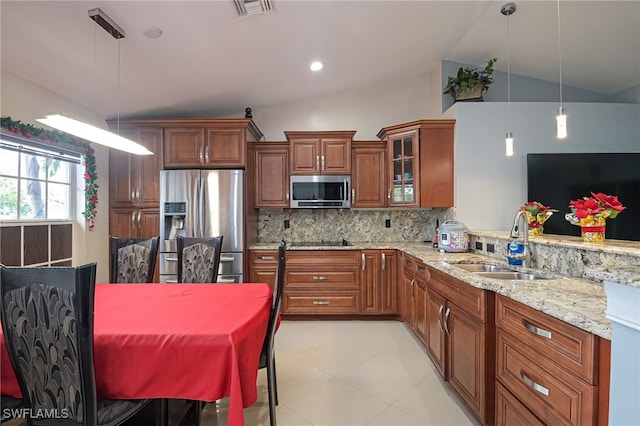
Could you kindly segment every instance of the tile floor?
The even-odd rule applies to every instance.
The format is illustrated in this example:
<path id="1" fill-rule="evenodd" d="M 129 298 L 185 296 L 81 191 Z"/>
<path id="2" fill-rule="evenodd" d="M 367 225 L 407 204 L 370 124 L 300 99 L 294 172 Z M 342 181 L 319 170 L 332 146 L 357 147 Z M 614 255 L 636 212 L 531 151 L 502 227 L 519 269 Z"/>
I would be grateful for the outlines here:
<path id="1" fill-rule="evenodd" d="M 425 425 L 452 426 L 479 424 L 465 408 L 451 389 L 442 381 L 425 352 L 424 347 L 403 323 L 392 321 L 283 321 L 276 335 L 276 354 L 279 400 L 277 411 L 278 426 L 310 425 L 325 426 L 388 425 L 393 426 Z M 244 411 L 246 426 L 269 425 L 266 370 L 260 370 L 258 380 L 259 402 Z M 206 404 L 201 424 L 205 426 L 226 424 L 226 401 L 222 400 L 215 406 Z"/>

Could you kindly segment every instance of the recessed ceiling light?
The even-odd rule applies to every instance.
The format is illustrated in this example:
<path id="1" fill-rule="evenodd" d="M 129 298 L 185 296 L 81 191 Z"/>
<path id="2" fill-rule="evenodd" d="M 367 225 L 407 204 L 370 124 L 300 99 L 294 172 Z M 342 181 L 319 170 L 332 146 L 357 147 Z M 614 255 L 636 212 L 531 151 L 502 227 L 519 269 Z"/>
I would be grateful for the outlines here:
<path id="1" fill-rule="evenodd" d="M 322 69 L 323 67 L 323 63 L 319 61 L 313 61 L 310 66 L 310 70 L 314 71 L 318 71 Z"/>
<path id="2" fill-rule="evenodd" d="M 163 33 L 161 29 L 157 27 L 153 26 L 146 29 L 143 32 L 144 35 L 149 38 L 156 38 L 160 37 Z"/>

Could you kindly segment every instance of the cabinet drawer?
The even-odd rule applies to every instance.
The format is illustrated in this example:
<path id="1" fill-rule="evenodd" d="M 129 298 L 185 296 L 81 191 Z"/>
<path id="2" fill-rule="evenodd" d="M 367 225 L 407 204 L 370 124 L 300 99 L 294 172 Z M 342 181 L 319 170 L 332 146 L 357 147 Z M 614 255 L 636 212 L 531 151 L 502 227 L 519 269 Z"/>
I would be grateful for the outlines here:
<path id="1" fill-rule="evenodd" d="M 443 273 L 430 267 L 428 269 L 430 276 L 428 286 L 436 291 L 470 314 L 480 319 L 483 323 L 487 323 L 487 296 L 486 291 L 472 286 Z"/>
<path id="2" fill-rule="evenodd" d="M 306 266 L 311 265 L 319 265 L 323 266 L 334 265 L 355 265 L 360 266 L 360 251 L 354 250 L 337 250 L 333 251 L 316 250 L 312 251 L 287 251 L 286 255 L 287 267 L 291 267 L 295 265 L 302 265 Z"/>
<path id="3" fill-rule="evenodd" d="M 319 270 L 311 271 L 294 271 L 289 270 L 286 274 L 286 288 L 290 289 L 294 288 L 313 289 L 359 289 L 359 284 L 356 279 L 356 272 L 352 270 L 344 271 L 338 271 L 334 270 L 328 271 Z"/>
<path id="4" fill-rule="evenodd" d="M 411 275 L 410 276 L 414 274 L 414 268 L 415 260 L 412 256 L 404 254 L 402 258 L 403 258 L 403 265 L 404 271 L 407 275 Z"/>
<path id="5" fill-rule="evenodd" d="M 544 426 L 544 424 L 527 409 L 524 405 L 499 383 L 496 383 L 496 426 Z"/>
<path id="6" fill-rule="evenodd" d="M 496 324 L 542 354 L 555 361 L 589 383 L 597 385 L 597 364 L 595 360 L 595 348 L 597 337 L 592 334 L 517 302 L 499 295 L 496 305 Z"/>
<path id="7" fill-rule="evenodd" d="M 250 253 L 250 265 L 260 265 L 264 264 L 273 265 L 277 264 L 277 251 L 269 250 L 252 250 Z"/>
<path id="8" fill-rule="evenodd" d="M 554 362 L 534 352 L 524 343 L 510 336 L 502 330 L 498 328 L 497 337 L 497 377 L 509 391 L 546 424 L 563 425 L 591 425 L 596 421 L 594 416 L 597 393 L 597 388 L 590 385 L 570 374 Z"/>
<path id="9" fill-rule="evenodd" d="M 428 281 L 430 277 L 427 267 L 425 264 L 419 261 L 416 261 L 414 266 L 415 268 L 415 275 L 422 278 L 426 281 Z"/>
<path id="10" fill-rule="evenodd" d="M 293 314 L 355 314 L 359 312 L 360 301 L 358 292 L 344 292 L 338 293 L 334 292 L 328 293 L 315 292 L 313 293 L 291 292 L 285 291 L 283 301 L 283 312 Z"/>

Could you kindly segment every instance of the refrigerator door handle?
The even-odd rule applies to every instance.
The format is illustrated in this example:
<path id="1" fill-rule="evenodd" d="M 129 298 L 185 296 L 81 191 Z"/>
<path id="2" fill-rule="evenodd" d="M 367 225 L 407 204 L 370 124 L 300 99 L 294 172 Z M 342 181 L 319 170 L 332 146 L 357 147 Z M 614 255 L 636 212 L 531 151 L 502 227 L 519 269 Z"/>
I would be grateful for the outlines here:
<path id="1" fill-rule="evenodd" d="M 204 178 L 200 178 L 200 184 L 199 191 L 198 204 L 199 224 L 200 224 L 199 229 L 199 233 L 201 238 L 205 236 L 205 225 L 204 210 L 205 202 L 204 204 L 205 184 L 206 182 Z"/>
<path id="2" fill-rule="evenodd" d="M 192 218 L 194 226 L 193 228 L 194 230 L 194 237 L 198 236 L 197 234 L 200 227 L 200 217 L 201 215 L 199 211 L 200 208 L 198 195 L 199 193 L 200 178 L 195 177 L 195 183 L 193 191 L 193 196 L 194 204 L 192 211 Z"/>

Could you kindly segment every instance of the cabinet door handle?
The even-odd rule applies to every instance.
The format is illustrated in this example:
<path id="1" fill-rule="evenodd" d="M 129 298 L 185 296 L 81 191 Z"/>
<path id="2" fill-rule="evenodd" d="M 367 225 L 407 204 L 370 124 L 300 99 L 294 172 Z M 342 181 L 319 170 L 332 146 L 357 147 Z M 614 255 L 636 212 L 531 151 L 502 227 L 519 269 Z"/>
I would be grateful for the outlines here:
<path id="1" fill-rule="evenodd" d="M 285 194 L 285 200 L 288 201 L 289 201 L 290 198 L 289 191 L 286 191 Z"/>
<path id="2" fill-rule="evenodd" d="M 383 253 L 381 255 L 381 262 L 382 260 L 381 269 L 384 271 L 386 268 L 386 255 L 387 254 Z"/>
<path id="3" fill-rule="evenodd" d="M 316 168 L 317 170 L 321 170 L 320 167 L 320 157 L 318 156 L 316 156 Z"/>
<path id="4" fill-rule="evenodd" d="M 205 163 L 209 163 L 209 147 L 208 144 L 205 148 Z"/>
<path id="5" fill-rule="evenodd" d="M 323 156 L 325 155 L 321 156 L 321 170 L 325 171 L 325 156 Z"/>
<path id="6" fill-rule="evenodd" d="M 440 305 L 438 312 L 438 321 L 439 327 L 443 332 L 444 330 L 442 322 L 442 313 L 444 306 L 445 305 Z"/>
<path id="7" fill-rule="evenodd" d="M 444 320 L 444 330 L 446 333 L 446 334 L 450 335 L 450 332 L 448 326 L 448 321 L 450 314 L 451 311 L 450 308 L 447 308 L 445 313 Z"/>
<path id="8" fill-rule="evenodd" d="M 133 229 L 134 228 L 136 228 L 136 223 L 135 219 L 136 211 L 134 210 L 131 215 L 131 220 Z"/>
<path id="9" fill-rule="evenodd" d="M 546 396 L 549 396 L 549 389 L 537 383 L 528 377 L 522 369 L 521 371 L 521 376 L 524 383 L 532 389 Z"/>
<path id="10" fill-rule="evenodd" d="M 388 192 L 388 199 L 390 203 L 391 197 L 391 189 L 389 189 Z"/>
<path id="11" fill-rule="evenodd" d="M 351 192 L 351 197 L 352 203 L 355 199 L 355 189 L 352 189 Z"/>
<path id="12" fill-rule="evenodd" d="M 199 162 L 202 164 L 204 164 L 204 145 L 200 147 L 199 154 Z"/>
<path id="13" fill-rule="evenodd" d="M 258 259 L 263 260 L 273 260 L 276 258 L 273 256 L 261 256 L 259 257 L 258 258 Z"/>
<path id="14" fill-rule="evenodd" d="M 319 281 L 329 280 L 329 277 L 327 276 L 313 276 L 313 280 L 321 280 Z"/>
<path id="15" fill-rule="evenodd" d="M 315 305 L 328 305 L 331 303 L 328 301 L 322 301 L 314 300 L 313 303 Z"/>
<path id="16" fill-rule="evenodd" d="M 361 268 L 363 271 L 365 270 L 366 262 L 365 254 L 363 253 L 361 253 Z"/>
<path id="17" fill-rule="evenodd" d="M 141 212 L 139 209 L 137 217 L 138 228 L 141 229 Z"/>
<path id="18" fill-rule="evenodd" d="M 526 329 L 533 334 L 544 337 L 550 339 L 552 338 L 552 334 L 550 331 L 534 326 L 524 319 L 522 320 L 523 324 Z"/>
<path id="19" fill-rule="evenodd" d="M 134 203 L 136 200 L 136 190 L 134 189 L 132 189 L 131 194 L 131 199 Z"/>

